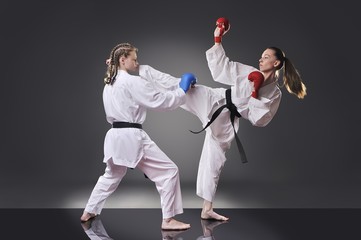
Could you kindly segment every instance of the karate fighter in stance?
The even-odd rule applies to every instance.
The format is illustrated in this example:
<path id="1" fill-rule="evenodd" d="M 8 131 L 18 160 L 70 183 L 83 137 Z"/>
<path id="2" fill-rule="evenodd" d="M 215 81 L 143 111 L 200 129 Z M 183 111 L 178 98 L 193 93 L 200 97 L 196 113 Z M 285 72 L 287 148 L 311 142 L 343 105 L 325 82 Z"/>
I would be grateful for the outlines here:
<path id="1" fill-rule="evenodd" d="M 210 219 L 223 221 L 229 218 L 213 211 L 213 204 L 221 172 L 226 160 L 225 153 L 230 147 L 235 136 L 238 144 L 237 132 L 239 127 L 239 117 L 248 120 L 253 126 L 264 127 L 269 123 L 277 112 L 281 99 L 282 94 L 278 82 L 281 68 L 283 71 L 282 83 L 290 93 L 295 95 L 302 100 L 306 94 L 306 88 L 299 74 L 291 62 L 279 48 L 273 47 L 266 48 L 259 59 L 259 69 L 237 62 L 229 61 L 221 44 L 223 35 L 231 28 L 227 18 L 219 18 L 216 23 L 216 27 L 214 31 L 214 45 L 206 53 L 207 62 L 212 76 L 215 81 L 231 86 L 230 89 L 218 88 L 212 88 L 199 84 L 191 88 L 186 96 L 186 103 L 180 107 L 199 117 L 206 133 L 204 143 L 200 159 L 197 177 L 197 195 L 204 199 L 201 214 L 201 219 Z M 170 79 L 166 73 L 163 78 L 160 73 L 155 76 L 144 76 L 160 89 L 169 90 L 176 87 L 179 80 L 176 78 Z M 243 162 L 247 162 L 244 152 L 240 151 Z M 239 148 L 243 149 L 240 143 Z"/>
<path id="2" fill-rule="evenodd" d="M 99 178 L 90 196 L 80 220 L 85 222 L 100 214 L 107 198 L 114 192 L 129 168 L 139 168 L 155 184 L 160 196 L 163 220 L 161 224 L 161 230 L 182 230 L 190 228 L 190 225 L 173 219 L 175 215 L 183 213 L 182 201 L 178 168 L 147 134 L 142 128 L 142 124 L 145 120 L 147 108 L 162 111 L 175 109 L 185 102 L 186 93 L 192 84 L 197 83 L 194 75 L 190 73 L 183 74 L 181 79 L 176 79 L 179 84 L 170 91 L 159 92 L 146 80 L 138 76 L 129 74 L 139 69 L 139 73 L 148 72 L 151 67 L 146 65 L 139 65 L 137 59 L 137 48 L 128 43 L 121 43 L 114 47 L 110 54 L 103 92 L 103 100 L 107 122 L 113 125 L 106 134 L 104 142 L 104 161 L 106 165 L 105 173 Z"/>

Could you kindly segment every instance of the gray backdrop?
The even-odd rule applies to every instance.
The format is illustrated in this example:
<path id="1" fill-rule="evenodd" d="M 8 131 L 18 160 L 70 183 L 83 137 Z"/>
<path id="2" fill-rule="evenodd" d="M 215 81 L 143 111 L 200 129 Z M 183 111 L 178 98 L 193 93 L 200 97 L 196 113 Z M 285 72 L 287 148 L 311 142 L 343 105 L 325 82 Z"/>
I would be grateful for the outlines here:
<path id="1" fill-rule="evenodd" d="M 104 172 L 103 155 L 103 139 L 109 127 L 105 119 L 102 100 L 103 76 L 106 69 L 104 62 L 112 48 L 120 42 L 129 42 L 139 48 L 138 58 L 141 64 L 147 64 L 176 76 L 188 71 L 196 74 L 200 83 L 215 87 L 228 87 L 213 82 L 205 58 L 205 51 L 212 46 L 215 21 L 220 16 L 228 17 L 232 26 L 222 42 L 228 55 L 233 60 L 257 67 L 260 54 L 268 45 L 281 47 L 300 72 L 308 89 L 308 95 L 301 101 L 283 89 L 283 99 L 278 112 L 271 123 L 265 128 L 252 127 L 249 122 L 241 120 L 239 135 L 249 158 L 249 163 L 243 165 L 239 160 L 235 142 L 227 154 L 228 160 L 222 173 L 220 187 L 234 193 L 244 191 L 243 198 L 249 193 L 264 199 L 264 207 L 360 207 L 361 162 L 358 152 L 360 137 L 359 91 L 360 81 L 357 70 L 360 54 L 359 39 L 360 20 L 352 1 L 329 3 L 278 0 L 270 1 L 207 1 L 203 3 L 196 1 L 28 1 L 4 0 L 0 7 L 1 41 L 1 130 L 0 207 L 62 207 L 62 200 L 72 192 L 82 190 L 89 194 L 96 180 Z M 144 127 L 150 136 L 180 168 L 182 185 L 194 187 L 204 134 L 194 135 L 187 130 L 200 130 L 201 124 L 193 115 L 180 109 L 170 112 L 149 112 Z M 124 181 L 130 184 L 145 181 L 140 171 L 129 171 Z"/>

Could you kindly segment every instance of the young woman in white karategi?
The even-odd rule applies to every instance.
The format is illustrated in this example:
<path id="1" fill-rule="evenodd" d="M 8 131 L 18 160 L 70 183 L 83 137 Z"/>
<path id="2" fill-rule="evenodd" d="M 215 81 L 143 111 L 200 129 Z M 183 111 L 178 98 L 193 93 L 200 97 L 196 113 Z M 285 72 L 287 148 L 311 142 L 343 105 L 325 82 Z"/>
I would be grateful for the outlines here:
<path id="1" fill-rule="evenodd" d="M 291 62 L 279 48 L 273 47 L 266 48 L 259 59 L 259 69 L 237 62 L 230 61 L 225 52 L 221 44 L 222 36 L 229 30 L 229 26 L 218 23 L 214 33 L 215 45 L 205 52 L 209 68 L 212 76 L 215 81 L 231 86 L 232 103 L 236 106 L 238 112 L 242 118 L 248 120 L 253 126 L 262 127 L 266 126 L 272 119 L 277 112 L 281 99 L 282 94 L 278 84 L 279 72 L 283 68 L 283 84 L 290 93 L 295 94 L 298 98 L 303 99 L 306 94 L 306 88 L 299 74 Z M 235 118 L 234 124 L 234 130 L 232 124 L 229 118 L 229 112 L 226 108 L 219 116 L 206 130 L 206 134 L 203 148 L 200 160 L 197 178 L 197 194 L 204 199 L 201 215 L 202 219 L 228 220 L 227 217 L 220 215 L 213 211 L 213 202 L 221 172 L 226 160 L 225 153 L 230 147 L 231 142 L 235 137 L 234 131 L 238 131 L 239 125 L 239 118 Z M 189 94 L 184 108 L 197 116 L 201 121 L 204 127 L 208 122 L 214 111 L 224 104 L 224 89 L 212 89 L 205 87 L 196 86 Z M 259 70 L 265 78 L 257 82 L 252 79 L 252 74 L 257 73 Z M 207 96 L 208 102 L 200 101 L 201 96 Z"/>
<path id="2" fill-rule="evenodd" d="M 230 61 L 226 55 L 221 43 L 222 36 L 230 29 L 223 24 L 218 24 L 214 32 L 215 44 L 206 53 L 209 68 L 215 81 L 225 84 L 230 85 L 232 102 L 243 119 L 248 120 L 253 126 L 262 127 L 266 126 L 272 119 L 277 112 L 281 99 L 282 94 L 278 82 L 280 71 L 283 68 L 283 84 L 290 93 L 295 94 L 298 98 L 303 99 L 306 94 L 306 88 L 301 79 L 297 71 L 291 62 L 279 48 L 271 47 L 264 50 L 259 61 L 259 70 L 254 67 L 237 62 Z M 213 203 L 221 172 L 226 160 L 225 152 L 229 149 L 239 127 L 239 118 L 235 118 L 233 128 L 230 118 L 230 112 L 226 107 L 219 115 L 205 130 L 206 134 L 200 159 L 197 177 L 197 195 L 204 199 L 201 215 L 201 219 L 228 220 L 228 217 L 223 216 L 213 211 Z M 198 84 L 190 89 L 186 96 L 186 103 L 180 107 L 198 116 L 204 127 L 210 122 L 215 111 L 226 104 L 226 97 L 225 88 L 212 88 Z M 159 87 L 166 90 L 176 86 L 178 81 L 175 77 L 172 81 L 167 77 L 162 78 L 158 73 L 157 78 L 151 79 L 151 76 L 145 77 Z M 257 82 L 253 80 L 254 73 L 261 73 L 262 79 L 257 79 Z"/>
<path id="3" fill-rule="evenodd" d="M 182 201 L 178 168 L 168 157 L 150 138 L 142 128 L 142 124 L 146 117 L 147 108 L 162 111 L 175 109 L 185 102 L 185 93 L 196 80 L 195 75 L 188 73 L 183 75 L 178 84 L 172 91 L 159 92 L 147 81 L 139 76 L 129 74 L 129 72 L 147 72 L 151 67 L 144 65 L 139 65 L 137 59 L 137 48 L 128 43 L 122 43 L 113 48 L 110 55 L 103 93 L 103 101 L 107 120 L 112 126 L 105 136 L 104 147 L 104 161 L 106 165 L 105 173 L 99 178 L 90 196 L 80 220 L 84 222 L 100 214 L 106 200 L 116 189 L 129 168 L 139 168 L 155 184 L 160 196 L 163 220 L 160 228 L 166 230 L 182 230 L 190 228 L 190 225 L 173 219 L 175 215 L 183 213 Z"/>

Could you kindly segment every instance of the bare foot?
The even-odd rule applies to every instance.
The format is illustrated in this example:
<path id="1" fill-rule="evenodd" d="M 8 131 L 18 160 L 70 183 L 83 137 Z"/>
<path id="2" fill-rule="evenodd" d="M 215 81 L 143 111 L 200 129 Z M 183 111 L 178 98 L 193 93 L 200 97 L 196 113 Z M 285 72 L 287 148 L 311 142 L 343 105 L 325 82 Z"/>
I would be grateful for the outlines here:
<path id="1" fill-rule="evenodd" d="M 162 222 L 161 229 L 164 230 L 185 230 L 190 228 L 190 224 L 187 224 L 176 220 L 172 218 L 168 219 L 164 219 Z"/>
<path id="2" fill-rule="evenodd" d="M 217 213 L 212 210 L 207 211 L 203 210 L 202 210 L 201 214 L 201 218 L 204 219 L 209 220 L 226 221 L 230 220 L 229 219 L 229 218 L 224 216 Z"/>
<path id="3" fill-rule="evenodd" d="M 82 223 L 83 222 L 84 222 L 88 221 L 93 218 L 96 217 L 96 214 L 86 212 L 85 210 L 83 213 L 83 214 L 80 219 Z"/>

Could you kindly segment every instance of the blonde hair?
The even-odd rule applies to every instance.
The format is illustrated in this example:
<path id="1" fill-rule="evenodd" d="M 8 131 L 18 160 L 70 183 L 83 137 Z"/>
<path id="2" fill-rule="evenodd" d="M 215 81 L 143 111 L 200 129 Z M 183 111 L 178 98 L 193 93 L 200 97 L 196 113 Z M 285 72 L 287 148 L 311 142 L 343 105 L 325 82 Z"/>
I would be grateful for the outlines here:
<path id="1" fill-rule="evenodd" d="M 119 64 L 119 60 L 121 56 L 128 57 L 131 51 L 138 51 L 138 49 L 132 45 L 128 43 L 121 43 L 117 45 L 111 50 L 109 58 L 107 64 L 107 70 L 104 79 L 104 83 L 112 85 L 114 82 L 118 72 Z"/>
<path id="2" fill-rule="evenodd" d="M 276 71 L 277 77 L 279 74 L 278 70 L 279 72 L 282 68 L 283 70 L 283 85 L 280 87 L 285 86 L 289 93 L 296 95 L 299 99 L 303 99 L 307 94 L 306 91 L 306 87 L 302 80 L 302 79 L 299 73 L 291 61 L 287 58 L 282 50 L 276 47 L 269 47 L 268 49 L 274 50 L 276 58 L 281 62 L 277 69 L 277 73 Z"/>

